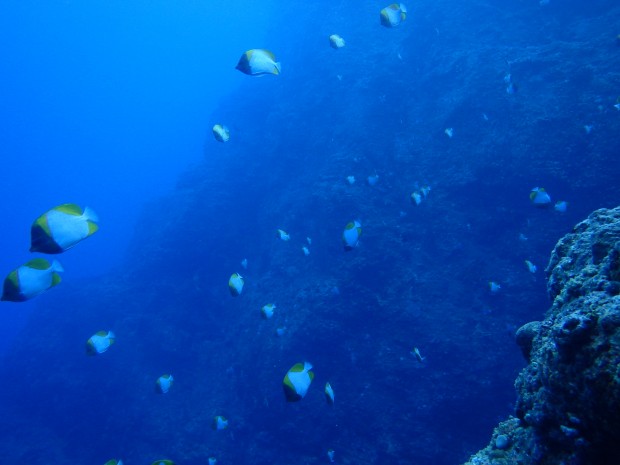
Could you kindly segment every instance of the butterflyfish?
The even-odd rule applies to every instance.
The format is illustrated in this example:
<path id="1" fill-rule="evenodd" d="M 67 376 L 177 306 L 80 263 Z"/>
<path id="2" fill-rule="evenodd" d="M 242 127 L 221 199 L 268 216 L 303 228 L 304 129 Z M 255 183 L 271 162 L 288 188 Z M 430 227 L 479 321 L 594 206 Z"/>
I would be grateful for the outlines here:
<path id="1" fill-rule="evenodd" d="M 108 350 L 111 345 L 115 342 L 115 334 L 111 331 L 99 331 L 87 340 L 86 347 L 87 354 L 92 355 L 102 354 Z"/>
<path id="2" fill-rule="evenodd" d="M 214 430 L 218 431 L 226 429 L 228 426 L 228 421 L 225 417 L 221 416 L 215 416 L 213 420 L 212 426 Z"/>
<path id="3" fill-rule="evenodd" d="M 218 124 L 217 124 L 213 126 L 212 131 L 214 136 L 217 141 L 222 142 L 227 142 L 230 138 L 230 134 L 229 129 L 225 126 Z"/>
<path id="4" fill-rule="evenodd" d="M 240 71 L 248 75 L 258 76 L 268 74 L 279 75 L 281 71 L 281 64 L 277 62 L 275 56 L 271 51 L 263 49 L 252 49 L 245 52 L 241 57 L 236 67 Z"/>
<path id="5" fill-rule="evenodd" d="M 241 294 L 244 284 L 244 278 L 237 273 L 233 273 L 230 278 L 228 284 L 230 292 L 232 296 L 238 296 Z"/>
<path id="6" fill-rule="evenodd" d="M 30 251 L 51 254 L 61 253 L 74 246 L 79 242 L 95 233 L 98 229 L 98 218 L 95 212 L 87 207 L 83 209 L 75 204 L 64 204 L 53 208 L 36 219 L 31 227 L 31 244 Z"/>
<path id="7" fill-rule="evenodd" d="M 312 369 L 312 365 L 308 362 L 297 363 L 288 371 L 283 380 L 283 387 L 286 399 L 289 402 L 293 402 L 298 401 L 304 398 L 311 383 L 314 377 L 314 373 L 310 371 Z"/>
<path id="8" fill-rule="evenodd" d="M 168 393 L 174 382 L 174 377 L 170 374 L 165 374 L 161 376 L 156 380 L 156 392 L 163 394 Z"/>
<path id="9" fill-rule="evenodd" d="M 0 300 L 4 301 L 21 302 L 28 300 L 38 295 L 55 286 L 61 282 L 61 278 L 58 273 L 64 271 L 59 262 L 55 260 L 50 263 L 47 259 L 38 258 L 29 261 L 8 274 L 4 281 L 2 298 Z"/>
<path id="10" fill-rule="evenodd" d="M 333 34 L 329 36 L 330 46 L 335 49 L 339 49 L 345 46 L 345 42 L 343 38 L 337 34 Z"/>
<path id="11" fill-rule="evenodd" d="M 380 16 L 381 25 L 385 26 L 390 28 L 398 26 L 401 22 L 405 20 L 407 11 L 405 6 L 401 4 L 394 3 L 385 8 L 381 9 Z"/>
<path id="12" fill-rule="evenodd" d="M 326 401 L 329 405 L 333 405 L 334 404 L 335 396 L 333 389 L 328 381 L 325 385 L 324 394 L 325 392 Z"/>
<path id="13" fill-rule="evenodd" d="M 359 221 L 354 221 L 347 224 L 343 233 L 342 237 L 345 251 L 349 251 L 354 249 L 358 245 L 360 237 L 362 233 L 362 229 L 361 225 Z"/>

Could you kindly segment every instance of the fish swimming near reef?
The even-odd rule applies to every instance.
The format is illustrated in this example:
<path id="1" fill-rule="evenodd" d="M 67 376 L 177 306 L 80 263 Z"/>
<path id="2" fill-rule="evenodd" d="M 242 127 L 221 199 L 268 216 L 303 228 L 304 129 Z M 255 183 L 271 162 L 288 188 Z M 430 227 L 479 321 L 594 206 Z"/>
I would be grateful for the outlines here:
<path id="1" fill-rule="evenodd" d="M 48 260 L 37 258 L 29 261 L 16 269 L 10 272 L 4 280 L 2 296 L 0 300 L 4 301 L 21 302 L 28 300 L 42 293 L 55 286 L 61 282 L 61 276 L 57 273 L 65 271 L 57 260 L 53 260 L 51 264 Z"/>
<path id="2" fill-rule="evenodd" d="M 259 76 L 268 74 L 279 75 L 281 71 L 281 64 L 277 62 L 275 56 L 271 51 L 263 49 L 251 49 L 244 53 L 241 57 L 235 69 L 237 69 L 245 74 L 255 76 Z"/>
<path id="3" fill-rule="evenodd" d="M 81 241 L 95 233 L 98 229 L 98 218 L 95 212 L 88 207 L 82 208 L 75 204 L 68 203 L 55 207 L 38 217 L 31 226 L 31 244 L 30 251 L 51 254 L 61 253 L 71 248 Z"/>

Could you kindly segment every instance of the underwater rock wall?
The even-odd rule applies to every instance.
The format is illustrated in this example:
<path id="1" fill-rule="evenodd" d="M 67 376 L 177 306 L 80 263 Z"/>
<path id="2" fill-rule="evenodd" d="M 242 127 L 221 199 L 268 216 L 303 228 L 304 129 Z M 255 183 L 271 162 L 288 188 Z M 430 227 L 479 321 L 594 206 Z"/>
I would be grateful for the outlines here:
<path id="1" fill-rule="evenodd" d="M 549 295 L 553 303 L 542 322 L 529 323 L 519 330 L 518 341 L 530 363 L 519 375 L 516 381 L 517 394 L 516 417 L 503 422 L 496 428 L 490 445 L 471 458 L 468 464 L 579 464 L 598 465 L 620 463 L 620 309 L 620 207 L 613 209 L 599 209 L 558 242 L 552 253 L 547 270 Z"/>
<path id="2" fill-rule="evenodd" d="M 554 243 L 585 213 L 620 199 L 617 133 L 620 121 L 614 107 L 619 59 L 614 42 L 620 9 L 609 2 L 553 3 L 546 10 L 535 2 L 431 2 L 416 4 L 400 29 L 381 29 L 376 2 L 366 1 L 354 8 L 346 1 L 328 10 L 314 3 L 316 23 L 309 23 L 296 4 L 284 4 L 280 25 L 267 45 L 283 63 L 283 75 L 246 81 L 205 123 L 205 134 L 215 122 L 229 124 L 232 138 L 226 145 L 206 138 L 204 163 L 187 171 L 175 192 L 145 208 L 124 264 L 105 278 L 83 283 L 66 283 L 38 299 L 40 306 L 0 368 L 4 414 L 0 452 L 8 463 L 103 463 L 110 456 L 122 456 L 129 465 L 168 457 L 181 464 L 199 464 L 214 454 L 222 464 L 322 464 L 328 447 L 336 449 L 338 463 L 449 464 L 461 462 L 485 441 L 485 432 L 506 412 L 513 411 L 511 383 L 524 362 L 512 339 L 516 328 L 542 314 L 548 304 L 543 276 L 527 272 L 525 258 L 542 265 Z M 305 399 L 296 405 L 285 404 L 280 381 L 290 365 L 307 359 L 315 365 L 316 380 Z M 567 214 L 532 208 L 527 194 L 533 186 L 545 185 L 555 197 L 571 201 Z M 86 358 L 83 343 L 97 330 L 114 329 L 118 342 L 103 357 Z M 342 228 L 351 220 L 361 219 L 364 231 L 359 249 L 342 251 Z M 175 387 L 164 397 L 154 393 L 154 380 L 166 371 L 175 374 Z M 243 295 L 232 299 L 226 285 L 233 271 L 247 278 Z M 417 183 L 432 185 L 430 196 L 418 207 L 408 199 Z M 328 34 L 340 32 L 349 44 L 337 52 L 328 47 Z M 327 407 L 321 389 L 328 379 L 336 390 L 336 405 Z M 230 429 L 214 433 L 209 426 L 214 415 L 226 415 Z M 273 320 L 262 321 L 259 308 L 271 301 L 278 306 Z M 504 78 L 510 72 L 520 89 L 508 95 Z M 306 236 L 313 238 L 308 258 L 300 252 Z M 502 293 L 490 294 L 489 280 L 501 281 Z M 278 227 L 292 234 L 286 244 L 275 236 Z M 421 365 L 409 352 L 418 346 L 426 360 Z M 374 172 L 380 176 L 375 187 L 364 182 Z M 303 47 L 289 37 L 304 35 Z M 584 124 L 596 125 L 591 134 L 584 132 Z M 248 258 L 248 271 L 241 270 L 241 259 Z M 274 333 L 279 326 L 287 327 L 283 337 Z M 92 241 L 106 238 L 104 227 Z M 351 186 L 345 180 L 350 174 L 358 180 Z M 13 447 L 26 441 L 29 450 Z M 453 126 L 452 139 L 443 131 Z"/>

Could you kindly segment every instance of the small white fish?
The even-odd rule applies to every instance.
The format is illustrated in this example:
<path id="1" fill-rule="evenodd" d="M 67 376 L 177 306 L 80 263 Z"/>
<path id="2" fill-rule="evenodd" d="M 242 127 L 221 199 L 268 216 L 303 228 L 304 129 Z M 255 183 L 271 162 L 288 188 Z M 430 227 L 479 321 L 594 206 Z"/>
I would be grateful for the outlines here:
<path id="1" fill-rule="evenodd" d="M 283 380 L 283 386 L 285 397 L 288 402 L 295 402 L 304 398 L 311 383 L 314 377 L 314 373 L 310 370 L 314 367 L 308 362 L 295 364 L 286 374 Z"/>
<path id="2" fill-rule="evenodd" d="M 335 452 L 333 449 L 329 449 L 327 452 L 327 456 L 331 464 L 335 462 Z"/>
<path id="3" fill-rule="evenodd" d="M 336 34 L 333 34 L 329 36 L 329 38 L 330 46 L 335 49 L 339 49 L 344 47 L 345 43 L 344 39 L 340 36 Z"/>
<path id="4" fill-rule="evenodd" d="M 416 206 L 421 204 L 423 198 L 421 193 L 418 191 L 414 191 L 411 195 L 411 199 L 412 201 Z"/>
<path id="5" fill-rule="evenodd" d="M 376 173 L 373 175 L 368 176 L 367 181 L 370 186 L 374 186 L 378 181 L 379 177 Z"/>
<path id="6" fill-rule="evenodd" d="M 537 266 L 532 263 L 531 261 L 527 260 L 525 260 L 525 263 L 527 267 L 529 272 L 533 274 L 536 273 L 537 269 Z"/>
<path id="7" fill-rule="evenodd" d="M 286 327 L 278 327 L 276 330 L 276 335 L 280 337 L 284 335 L 286 331 Z"/>
<path id="8" fill-rule="evenodd" d="M 569 202 L 563 201 L 558 201 L 554 206 L 554 210 L 561 213 L 565 213 L 567 211 L 568 203 Z"/>
<path id="9" fill-rule="evenodd" d="M 280 229 L 278 229 L 277 232 L 279 238 L 284 241 L 289 241 L 290 239 L 290 235 L 284 231 Z"/>
<path id="10" fill-rule="evenodd" d="M 482 113 L 482 117 L 485 121 L 489 121 L 489 118 L 487 114 L 486 113 Z"/>
<path id="11" fill-rule="evenodd" d="M 336 76 L 339 81 L 342 81 L 343 76 L 339 74 L 337 75 Z"/>
<path id="12" fill-rule="evenodd" d="M 498 293 L 501 289 L 501 285 L 493 281 L 491 281 L 488 283 L 491 293 Z"/>
<path id="13" fill-rule="evenodd" d="M 306 237 L 306 240 L 309 246 L 310 245 L 312 244 L 312 239 L 310 237 Z"/>
<path id="14" fill-rule="evenodd" d="M 217 431 L 223 430 L 227 428 L 228 426 L 228 420 L 224 417 L 219 415 L 214 417 L 212 425 L 213 429 Z"/>
<path id="15" fill-rule="evenodd" d="M 244 258 L 241 262 L 241 266 L 245 269 L 247 269 L 248 265 L 248 261 L 247 258 Z"/>
<path id="16" fill-rule="evenodd" d="M 264 305 L 261 309 L 261 313 L 264 319 L 270 319 L 272 318 L 274 314 L 274 310 L 276 309 L 276 305 L 272 303 Z"/>
<path id="17" fill-rule="evenodd" d="M 614 105 L 614 108 L 616 108 L 616 110 L 620 111 L 620 103 L 618 103 Z"/>
<path id="18" fill-rule="evenodd" d="M 230 278 L 228 284 L 231 295 L 235 297 L 240 295 L 243 289 L 244 283 L 244 278 L 237 273 L 233 273 Z"/>
<path id="19" fill-rule="evenodd" d="M 157 379 L 156 384 L 156 392 L 163 394 L 168 393 L 173 384 L 174 380 L 173 376 L 170 374 L 164 374 Z"/>
<path id="20" fill-rule="evenodd" d="M 335 395 L 333 389 L 328 381 L 325 385 L 325 390 L 324 390 L 327 403 L 330 405 L 333 405 L 335 400 Z"/>
<path id="21" fill-rule="evenodd" d="M 241 57 L 235 69 L 237 69 L 245 74 L 256 76 L 268 74 L 279 75 L 281 71 L 281 64 L 277 62 L 275 56 L 271 51 L 263 49 L 252 49 L 244 53 Z"/>
<path id="22" fill-rule="evenodd" d="M 111 331 L 99 331 L 87 340 L 86 347 L 87 354 L 92 355 L 102 354 L 108 350 L 111 345 L 115 343 L 115 334 Z"/>
<path id="23" fill-rule="evenodd" d="M 414 347 L 411 352 L 411 354 L 419 361 L 417 362 L 424 363 L 422 362 L 426 359 L 425 358 L 424 356 L 423 358 L 418 348 L 416 347 Z"/>
<path id="24" fill-rule="evenodd" d="M 380 21 L 381 25 L 385 26 L 390 28 L 395 27 L 402 23 L 406 18 L 407 11 L 405 6 L 401 4 L 394 3 L 384 8 L 380 11 Z"/>
<path id="25" fill-rule="evenodd" d="M 208 465 L 216 465 L 217 461 L 218 460 L 214 457 L 209 457 L 208 460 Z"/>
<path id="26" fill-rule="evenodd" d="M 522 233 L 520 233 L 518 238 L 520 242 L 521 241 L 524 242 L 528 240 L 528 238 Z"/>
<path id="27" fill-rule="evenodd" d="M 444 129 L 444 133 L 450 138 L 452 138 L 454 133 L 453 129 L 452 127 Z"/>
<path id="28" fill-rule="evenodd" d="M 545 188 L 540 187 L 536 187 L 531 190 L 530 195 L 530 199 L 533 204 L 538 207 L 542 207 L 543 208 L 549 206 L 551 202 L 551 196 L 546 192 Z"/>
<path id="29" fill-rule="evenodd" d="M 361 223 L 357 220 L 347 224 L 343 233 L 342 237 L 345 251 L 349 251 L 352 250 L 358 246 L 362 231 Z"/>
<path id="30" fill-rule="evenodd" d="M 346 177 L 347 181 L 350 185 L 353 185 L 355 182 L 355 177 L 351 175 Z"/>
<path id="31" fill-rule="evenodd" d="M 220 142 L 227 142 L 230 138 L 230 133 L 229 129 L 225 126 L 223 125 L 217 124 L 213 126 L 212 131 L 215 139 Z"/>
<path id="32" fill-rule="evenodd" d="M 301 248 L 305 256 L 308 256 L 310 253 L 309 249 L 305 246 L 301 246 L 303 247 Z"/>
<path id="33" fill-rule="evenodd" d="M 586 134 L 590 134 L 592 131 L 594 127 L 593 125 L 585 125 L 583 126 L 586 133 Z"/>

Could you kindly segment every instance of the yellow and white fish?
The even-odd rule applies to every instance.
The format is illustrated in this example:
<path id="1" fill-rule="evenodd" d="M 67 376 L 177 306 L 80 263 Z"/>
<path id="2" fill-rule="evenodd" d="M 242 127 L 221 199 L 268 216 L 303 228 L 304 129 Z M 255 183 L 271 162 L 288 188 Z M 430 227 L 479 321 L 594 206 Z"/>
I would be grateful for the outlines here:
<path id="1" fill-rule="evenodd" d="M 339 49 L 345 46 L 345 42 L 343 38 L 337 34 L 333 34 L 329 36 L 330 46 L 335 49 Z"/>
<path id="2" fill-rule="evenodd" d="M 55 260 L 51 263 L 44 259 L 38 258 L 29 261 L 8 274 L 4 281 L 2 298 L 0 300 L 4 301 L 21 302 L 25 301 L 38 295 L 55 286 L 61 282 L 61 278 L 58 273 L 64 271 L 59 262 Z"/>
<path id="3" fill-rule="evenodd" d="M 214 430 L 218 431 L 226 429 L 228 426 L 228 421 L 225 417 L 221 416 L 215 416 L 213 420 L 212 426 Z"/>
<path id="4" fill-rule="evenodd" d="M 281 69 L 281 64 L 277 62 L 275 56 L 271 51 L 263 49 L 252 49 L 245 52 L 241 57 L 236 67 L 240 71 L 248 75 L 258 76 L 268 74 L 280 75 Z"/>
<path id="5" fill-rule="evenodd" d="M 304 398 L 311 383 L 314 377 L 314 373 L 310 371 L 312 369 L 312 365 L 308 362 L 297 363 L 288 371 L 283 380 L 283 387 L 286 399 L 289 402 L 293 402 L 298 401 Z"/>
<path id="6" fill-rule="evenodd" d="M 122 460 L 118 459 L 112 459 L 108 461 L 103 465 L 123 465 L 123 464 Z"/>
<path id="7" fill-rule="evenodd" d="M 264 319 L 270 319 L 273 317 L 275 308 L 276 308 L 276 304 L 270 304 L 272 303 L 264 305 L 261 309 L 261 313 Z"/>
<path id="8" fill-rule="evenodd" d="M 86 347 L 87 354 L 92 355 L 102 354 L 108 350 L 111 345 L 115 343 L 115 334 L 111 331 L 99 331 L 87 340 Z"/>
<path id="9" fill-rule="evenodd" d="M 289 241 L 290 239 L 290 235 L 284 231 L 280 229 L 278 229 L 277 232 L 279 238 L 284 241 Z"/>
<path id="10" fill-rule="evenodd" d="M 227 142 L 230 138 L 230 134 L 229 129 L 225 126 L 218 124 L 217 124 L 213 126 L 212 131 L 214 136 L 217 141 L 222 142 Z"/>
<path id="11" fill-rule="evenodd" d="M 530 273 L 536 273 L 537 269 L 537 266 L 532 263 L 531 261 L 527 260 L 525 260 L 525 263 Z"/>
<path id="12" fill-rule="evenodd" d="M 530 199 L 533 204 L 538 207 L 548 207 L 551 203 L 551 199 L 550 195 L 546 192 L 544 188 L 536 187 L 531 190 L 530 195 Z"/>
<path id="13" fill-rule="evenodd" d="M 354 221 L 347 224 L 343 233 L 342 237 L 345 251 L 349 251 L 354 249 L 358 245 L 359 241 L 362 231 L 361 225 L 359 221 Z"/>
<path id="14" fill-rule="evenodd" d="M 334 405 L 335 395 L 333 389 L 328 381 L 325 385 L 325 390 L 324 390 L 327 403 L 330 405 Z"/>
<path id="15" fill-rule="evenodd" d="M 98 229 L 98 218 L 94 211 L 87 207 L 83 209 L 75 204 L 63 204 L 52 209 L 43 214 L 35 220 L 31 227 L 31 244 L 30 251 L 51 254 L 61 253 L 74 246 L 79 242 L 95 233 Z"/>
<path id="16" fill-rule="evenodd" d="M 244 278 L 237 273 L 233 273 L 230 278 L 228 284 L 230 292 L 232 296 L 239 296 L 243 290 L 244 282 Z"/>
<path id="17" fill-rule="evenodd" d="M 416 347 L 414 347 L 411 352 L 411 354 L 419 361 L 417 362 L 423 363 L 423 362 L 425 358 L 423 357 L 422 356 L 418 348 Z"/>
<path id="18" fill-rule="evenodd" d="M 170 374 L 165 374 L 161 376 L 156 380 L 156 392 L 163 394 L 168 393 L 174 382 L 174 377 Z"/>
<path id="19" fill-rule="evenodd" d="M 381 9 L 380 15 L 381 25 L 389 28 L 398 26 L 401 22 L 405 20 L 407 12 L 406 7 L 402 4 L 394 3 L 385 8 Z"/>

